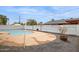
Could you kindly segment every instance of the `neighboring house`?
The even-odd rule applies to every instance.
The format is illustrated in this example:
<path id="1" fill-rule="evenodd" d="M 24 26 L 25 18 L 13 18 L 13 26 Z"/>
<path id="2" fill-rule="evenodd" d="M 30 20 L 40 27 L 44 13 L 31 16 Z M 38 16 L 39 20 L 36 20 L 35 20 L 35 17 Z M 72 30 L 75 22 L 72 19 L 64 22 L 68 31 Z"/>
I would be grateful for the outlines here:
<path id="1" fill-rule="evenodd" d="M 62 20 L 64 19 L 60 20 L 58 20 L 50 21 L 47 22 L 43 25 L 61 25 L 65 24 L 63 25 L 74 24 L 79 24 L 79 18 L 72 18 L 68 19 Z"/>
<path id="2" fill-rule="evenodd" d="M 79 18 L 71 18 L 66 20 L 65 21 L 69 24 L 79 24 Z"/>
<path id="3" fill-rule="evenodd" d="M 64 21 L 66 20 L 55 20 L 53 21 L 49 21 L 44 24 L 47 25 L 59 25 L 66 24 L 68 23 Z"/>

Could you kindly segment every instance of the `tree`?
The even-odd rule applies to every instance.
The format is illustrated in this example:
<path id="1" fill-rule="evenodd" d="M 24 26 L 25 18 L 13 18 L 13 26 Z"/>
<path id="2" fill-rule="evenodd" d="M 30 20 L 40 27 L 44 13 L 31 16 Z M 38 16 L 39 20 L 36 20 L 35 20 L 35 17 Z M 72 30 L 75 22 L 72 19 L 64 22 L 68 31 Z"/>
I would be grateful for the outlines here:
<path id="1" fill-rule="evenodd" d="M 15 22 L 11 25 L 18 24 L 19 24 L 19 22 Z"/>
<path id="2" fill-rule="evenodd" d="M 51 19 L 51 21 L 54 21 L 54 19 Z"/>
<path id="3" fill-rule="evenodd" d="M 8 17 L 4 15 L 0 15 L 0 24 L 2 25 L 6 25 L 8 20 L 10 19 L 6 18 Z"/>
<path id="4" fill-rule="evenodd" d="M 43 22 L 39 22 L 38 25 L 43 25 Z"/>
<path id="5" fill-rule="evenodd" d="M 37 25 L 37 21 L 33 19 L 28 19 L 27 23 L 25 24 L 30 25 Z"/>

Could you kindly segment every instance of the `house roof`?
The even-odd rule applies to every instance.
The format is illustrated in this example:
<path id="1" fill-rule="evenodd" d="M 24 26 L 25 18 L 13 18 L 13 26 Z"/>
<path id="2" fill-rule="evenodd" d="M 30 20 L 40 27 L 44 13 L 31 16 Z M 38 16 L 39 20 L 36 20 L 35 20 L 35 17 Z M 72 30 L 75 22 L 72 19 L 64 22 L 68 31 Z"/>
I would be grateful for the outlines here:
<path id="1" fill-rule="evenodd" d="M 71 19 L 66 19 L 62 20 L 64 19 L 60 20 L 49 21 L 44 24 L 48 25 L 59 24 L 68 24 L 66 23 L 70 24 L 68 23 L 72 22 L 76 23 L 79 22 L 79 18 L 69 18 Z"/>
<path id="2" fill-rule="evenodd" d="M 66 19 L 69 20 L 79 20 L 79 18 L 69 18 L 71 19 Z"/>
<path id="3" fill-rule="evenodd" d="M 57 24 L 68 23 L 64 21 L 66 20 L 55 20 L 53 21 L 49 21 L 44 24 L 48 24 L 47 25 Z"/>
<path id="4" fill-rule="evenodd" d="M 65 20 L 66 22 L 75 21 L 77 21 L 75 22 L 79 21 L 79 18 L 72 18 Z"/>

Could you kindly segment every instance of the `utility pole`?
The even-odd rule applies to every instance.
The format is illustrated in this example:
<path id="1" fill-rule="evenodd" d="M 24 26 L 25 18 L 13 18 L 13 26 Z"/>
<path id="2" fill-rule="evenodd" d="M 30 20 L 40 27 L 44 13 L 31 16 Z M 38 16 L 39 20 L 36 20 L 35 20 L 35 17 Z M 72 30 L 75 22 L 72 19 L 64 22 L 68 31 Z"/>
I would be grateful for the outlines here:
<path id="1" fill-rule="evenodd" d="M 9 25 L 9 19 L 7 17 L 7 25 Z"/>
<path id="2" fill-rule="evenodd" d="M 19 25 L 21 22 L 21 17 L 19 15 Z"/>
<path id="3" fill-rule="evenodd" d="M 39 26 L 40 24 L 40 29 L 42 32 L 42 26 L 43 22 L 40 22 Z"/>

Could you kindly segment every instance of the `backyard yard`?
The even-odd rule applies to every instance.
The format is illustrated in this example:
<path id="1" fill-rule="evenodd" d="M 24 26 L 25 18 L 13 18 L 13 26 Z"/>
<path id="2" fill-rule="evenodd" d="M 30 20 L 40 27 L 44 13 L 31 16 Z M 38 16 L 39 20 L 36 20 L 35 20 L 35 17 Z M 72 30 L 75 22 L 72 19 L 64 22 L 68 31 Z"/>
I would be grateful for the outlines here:
<path id="1" fill-rule="evenodd" d="M 6 41 L 0 44 L 4 44 L 2 45 L 0 45 L 0 50 L 1 52 L 4 51 L 2 52 L 6 51 L 11 52 L 9 51 L 23 52 L 21 51 L 26 52 L 35 52 L 33 51 L 40 52 L 74 52 L 79 51 L 78 48 L 79 48 L 78 39 L 79 37 L 77 36 L 72 36 L 68 35 L 68 41 L 70 42 L 65 42 L 61 40 L 60 41 L 59 35 L 61 34 L 52 33 L 39 32 L 35 31 L 32 36 L 32 33 L 30 36 L 29 34 L 27 38 L 27 34 L 26 36 L 27 40 L 26 38 L 25 45 L 25 49 L 23 45 L 23 40 L 21 40 L 22 36 L 18 37 L 17 38 L 17 39 L 12 38 L 14 39 L 11 38 L 10 41 L 8 38 L 8 41 Z M 20 45 L 17 44 L 20 43 Z M 16 44 L 14 43 L 17 42 Z"/>

